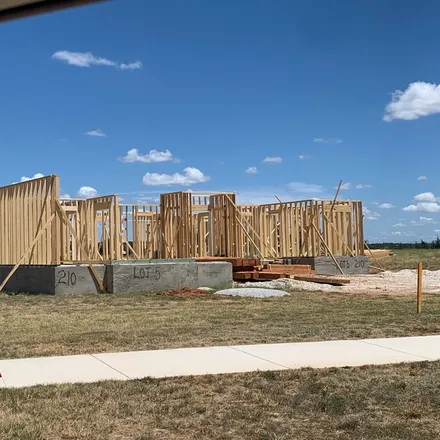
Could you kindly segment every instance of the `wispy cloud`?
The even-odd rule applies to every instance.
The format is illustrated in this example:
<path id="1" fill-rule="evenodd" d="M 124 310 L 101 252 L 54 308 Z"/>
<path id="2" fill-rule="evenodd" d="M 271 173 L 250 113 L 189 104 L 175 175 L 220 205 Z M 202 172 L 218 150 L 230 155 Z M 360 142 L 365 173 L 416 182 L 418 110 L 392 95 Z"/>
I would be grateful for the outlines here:
<path id="1" fill-rule="evenodd" d="M 44 177 L 44 174 L 40 173 L 37 173 L 31 177 L 23 176 L 20 178 L 20 182 L 25 182 L 31 180 L 40 178 Z"/>
<path id="2" fill-rule="evenodd" d="M 246 173 L 251 174 L 257 174 L 258 171 L 256 167 L 248 167 L 245 171 Z"/>
<path id="3" fill-rule="evenodd" d="M 282 162 L 282 158 L 277 156 L 278 157 L 268 157 L 264 158 L 263 163 L 271 163 L 278 164 Z"/>
<path id="4" fill-rule="evenodd" d="M 394 205 L 390 203 L 383 203 L 379 205 L 379 208 L 384 209 L 390 209 L 394 208 Z"/>
<path id="5" fill-rule="evenodd" d="M 174 158 L 172 153 L 168 150 L 163 151 L 159 151 L 154 149 L 144 155 L 140 153 L 138 149 L 130 149 L 124 157 L 118 159 L 122 162 L 129 163 L 139 162 L 146 163 L 151 163 L 173 161 L 179 161 Z"/>
<path id="6" fill-rule="evenodd" d="M 394 224 L 393 227 L 396 228 L 406 227 L 407 225 L 403 223 L 396 223 L 398 224 Z"/>
<path id="7" fill-rule="evenodd" d="M 310 196 L 311 195 L 315 195 L 322 194 L 324 190 L 323 186 L 316 184 L 311 184 L 300 182 L 291 182 L 286 185 L 288 190 L 293 193 L 297 194 Z"/>
<path id="8" fill-rule="evenodd" d="M 396 231 L 392 232 L 393 237 L 394 236 L 407 237 L 415 237 L 416 235 L 411 231 Z"/>
<path id="9" fill-rule="evenodd" d="M 341 190 L 360 189 L 365 189 L 370 188 L 373 186 L 370 184 L 353 184 L 349 182 L 342 184 L 340 188 Z M 334 187 L 334 189 L 337 189 L 337 187 Z"/>
<path id="10" fill-rule="evenodd" d="M 440 85 L 420 81 L 410 83 L 405 91 L 397 90 L 392 93 L 392 100 L 386 105 L 383 120 L 389 122 L 395 119 L 406 120 L 414 120 L 424 116 L 435 114 L 440 112 Z"/>
<path id="11" fill-rule="evenodd" d="M 151 186 L 168 185 L 172 185 L 187 186 L 198 183 L 206 182 L 210 179 L 209 176 L 204 175 L 204 173 L 198 169 L 193 167 L 186 167 L 183 174 L 179 173 L 170 174 L 148 173 L 144 175 L 143 180 L 144 185 Z"/>
<path id="12" fill-rule="evenodd" d="M 306 160 L 311 158 L 311 156 L 307 155 L 300 155 L 297 157 L 301 160 Z"/>
<path id="13" fill-rule="evenodd" d="M 437 221 L 430 217 L 419 216 L 419 220 L 411 220 L 411 225 L 418 226 L 423 226 L 429 224 L 437 224 Z"/>
<path id="14" fill-rule="evenodd" d="M 378 219 L 380 216 L 380 214 L 376 212 L 372 211 L 368 208 L 364 206 L 363 209 L 363 214 L 365 219 L 372 220 L 378 220 Z"/>
<path id="15" fill-rule="evenodd" d="M 338 138 L 331 138 L 317 137 L 313 139 L 313 142 L 318 143 L 332 143 L 339 144 L 343 142 L 342 139 Z"/>
<path id="16" fill-rule="evenodd" d="M 96 197 L 98 196 L 98 192 L 95 188 L 88 186 L 83 186 L 78 190 L 77 195 L 80 198 L 91 198 Z"/>
<path id="17" fill-rule="evenodd" d="M 143 67 L 142 63 L 138 61 L 127 63 L 120 63 L 106 58 L 94 56 L 91 52 L 73 52 L 64 50 L 62 51 L 58 51 L 53 54 L 51 58 L 61 61 L 63 61 L 70 65 L 80 67 L 105 66 L 109 67 L 113 67 L 122 70 L 134 70 L 139 69 Z"/>
<path id="18" fill-rule="evenodd" d="M 352 188 L 352 184 L 348 182 L 346 183 L 345 183 L 340 186 L 340 190 L 348 190 Z M 337 187 L 334 188 L 337 189 Z"/>
<path id="19" fill-rule="evenodd" d="M 423 176 L 419 176 L 417 179 L 417 180 L 422 181 L 423 180 L 427 180 L 428 179 L 427 176 L 421 175 Z"/>
<path id="20" fill-rule="evenodd" d="M 104 133 L 103 133 L 101 129 L 94 129 L 96 130 L 91 130 L 86 132 L 85 134 L 89 136 L 102 137 L 106 137 L 108 136 Z"/>

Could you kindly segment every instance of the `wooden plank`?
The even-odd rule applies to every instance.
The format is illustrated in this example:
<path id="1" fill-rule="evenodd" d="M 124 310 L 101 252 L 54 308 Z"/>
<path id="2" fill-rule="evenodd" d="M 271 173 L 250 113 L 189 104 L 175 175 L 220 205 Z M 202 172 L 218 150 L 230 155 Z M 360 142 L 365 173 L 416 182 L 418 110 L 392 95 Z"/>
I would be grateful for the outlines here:
<path id="1" fill-rule="evenodd" d="M 350 283 L 350 280 L 348 279 L 333 278 L 320 276 L 321 277 L 313 276 L 295 275 L 294 278 L 296 280 L 316 283 L 327 284 L 338 286 L 345 285 Z"/>

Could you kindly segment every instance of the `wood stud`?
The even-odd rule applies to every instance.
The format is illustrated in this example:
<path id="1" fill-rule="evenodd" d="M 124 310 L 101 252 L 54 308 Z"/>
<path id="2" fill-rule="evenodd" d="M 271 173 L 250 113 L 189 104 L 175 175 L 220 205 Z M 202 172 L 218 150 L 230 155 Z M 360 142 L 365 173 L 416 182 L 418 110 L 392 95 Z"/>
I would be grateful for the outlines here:
<path id="1" fill-rule="evenodd" d="M 362 201 L 308 200 L 258 205 L 237 205 L 234 193 L 203 193 L 179 192 L 160 194 L 160 205 L 148 204 L 119 204 L 117 194 L 87 199 L 59 199 L 59 177 L 54 175 L 0 188 L 0 264 L 28 264 L 53 265 L 86 261 L 99 262 L 124 259 L 187 258 L 212 256 L 274 258 L 310 256 L 364 256 L 364 247 Z M 41 228 L 54 216 L 53 221 L 34 241 Z M 58 202 L 66 215 L 60 215 L 57 209 Z"/>

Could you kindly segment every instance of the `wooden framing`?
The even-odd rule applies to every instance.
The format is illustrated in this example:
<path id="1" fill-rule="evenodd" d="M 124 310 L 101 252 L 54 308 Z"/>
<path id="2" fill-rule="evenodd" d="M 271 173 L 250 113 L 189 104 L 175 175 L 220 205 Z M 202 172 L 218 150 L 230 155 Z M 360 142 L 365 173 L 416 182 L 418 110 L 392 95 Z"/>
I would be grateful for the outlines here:
<path id="1" fill-rule="evenodd" d="M 0 188 L 0 264 L 23 264 L 54 265 L 62 263 L 100 263 L 122 259 L 189 258 L 210 256 L 274 258 L 312 256 L 359 256 L 364 254 L 362 201 L 307 200 L 258 205 L 237 205 L 235 193 L 209 193 L 177 192 L 161 194 L 160 205 L 144 204 L 119 204 L 118 195 L 103 196 L 87 199 L 59 199 L 59 178 L 54 175 Z"/>

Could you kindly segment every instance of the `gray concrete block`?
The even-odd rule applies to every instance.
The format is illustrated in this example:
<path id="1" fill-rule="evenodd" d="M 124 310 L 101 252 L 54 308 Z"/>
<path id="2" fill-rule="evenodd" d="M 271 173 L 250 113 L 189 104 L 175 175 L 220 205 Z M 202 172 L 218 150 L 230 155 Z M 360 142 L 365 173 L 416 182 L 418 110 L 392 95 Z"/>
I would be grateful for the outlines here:
<path id="1" fill-rule="evenodd" d="M 36 294 L 40 293 L 51 294 L 55 294 L 54 281 L 54 266 L 28 266 L 24 265 L 19 267 L 8 281 L 4 289 L 5 292 L 16 293 L 32 293 Z M 6 278 L 14 266 L 10 265 L 0 265 L 0 284 Z"/>
<path id="2" fill-rule="evenodd" d="M 231 287 L 233 283 L 232 270 L 232 264 L 228 262 L 201 262 L 197 264 L 198 283 L 198 287 L 224 288 Z"/>
<path id="3" fill-rule="evenodd" d="M 341 275 L 331 256 L 324 256 L 320 257 L 301 257 L 298 259 L 295 257 L 282 260 L 288 261 L 292 264 L 304 264 L 311 265 L 312 269 L 314 269 L 318 275 Z M 368 274 L 370 269 L 368 256 L 358 256 L 354 257 L 348 256 L 335 256 L 336 260 L 345 274 L 349 275 L 352 274 Z"/>
<path id="4" fill-rule="evenodd" d="M 118 293 L 141 292 L 158 291 L 188 287 L 198 287 L 197 267 L 197 263 L 169 263 L 165 264 L 151 264 L 141 265 L 137 264 L 129 265 L 113 265 L 107 267 L 107 290 L 111 293 Z"/>
<path id="5" fill-rule="evenodd" d="M 96 284 L 91 272 L 88 266 L 65 265 L 61 266 L 57 266 L 53 267 L 54 275 L 54 293 L 57 294 L 67 295 L 76 294 L 90 294 L 99 293 L 99 288 Z M 105 286 L 106 282 L 106 266 L 102 265 L 94 265 L 95 270 Z"/>

